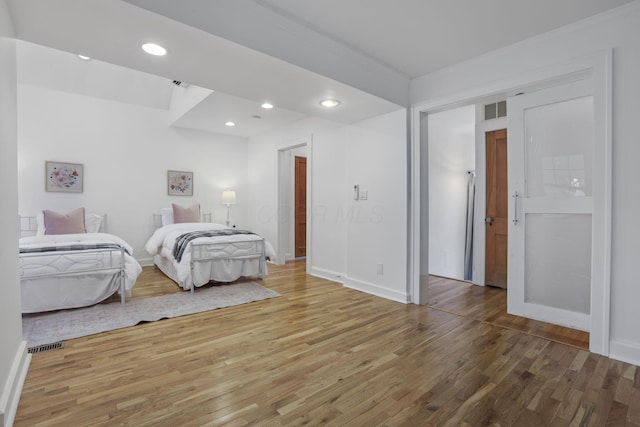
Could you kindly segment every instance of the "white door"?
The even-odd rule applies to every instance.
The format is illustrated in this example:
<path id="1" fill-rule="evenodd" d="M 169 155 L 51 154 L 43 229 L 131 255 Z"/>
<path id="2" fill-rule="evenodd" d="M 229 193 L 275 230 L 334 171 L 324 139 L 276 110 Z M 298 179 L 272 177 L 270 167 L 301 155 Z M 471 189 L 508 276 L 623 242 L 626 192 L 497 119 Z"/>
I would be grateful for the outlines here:
<path id="1" fill-rule="evenodd" d="M 508 100 L 509 180 L 509 210 L 508 313 L 588 331 L 590 326 L 591 289 L 592 285 L 592 231 L 594 184 L 594 164 L 605 159 L 594 159 L 594 105 L 592 80 L 588 79 L 528 94 L 513 97 Z"/>

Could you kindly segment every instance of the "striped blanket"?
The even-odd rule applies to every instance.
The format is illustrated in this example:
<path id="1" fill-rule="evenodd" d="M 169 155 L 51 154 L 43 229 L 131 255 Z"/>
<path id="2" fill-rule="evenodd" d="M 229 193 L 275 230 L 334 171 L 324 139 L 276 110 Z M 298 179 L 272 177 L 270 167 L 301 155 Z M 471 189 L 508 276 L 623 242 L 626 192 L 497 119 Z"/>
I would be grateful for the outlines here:
<path id="1" fill-rule="evenodd" d="M 178 262 L 180 262 L 189 243 L 196 238 L 226 236 L 242 234 L 246 235 L 255 233 L 246 230 L 230 229 L 219 229 L 217 230 L 205 230 L 189 232 L 179 236 L 175 242 L 173 250 L 173 255 Z"/>
<path id="2" fill-rule="evenodd" d="M 91 243 L 87 244 L 74 244 L 53 246 L 35 247 L 19 247 L 19 253 L 35 253 L 48 252 L 71 251 L 78 251 L 102 249 L 109 249 L 120 250 L 123 246 L 113 243 Z M 129 253 L 125 247 L 124 252 Z"/>

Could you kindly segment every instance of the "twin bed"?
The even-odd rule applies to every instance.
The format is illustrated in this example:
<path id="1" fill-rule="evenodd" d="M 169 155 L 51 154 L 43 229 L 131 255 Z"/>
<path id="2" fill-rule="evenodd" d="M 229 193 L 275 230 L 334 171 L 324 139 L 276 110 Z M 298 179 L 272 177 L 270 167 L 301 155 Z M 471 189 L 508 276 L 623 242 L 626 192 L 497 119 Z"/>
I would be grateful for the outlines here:
<path id="1" fill-rule="evenodd" d="M 275 252 L 272 246 L 257 234 L 210 222 L 210 216 L 206 213 L 204 217 L 205 222 L 198 222 L 200 218 L 199 208 L 180 216 L 180 207 L 173 205 L 173 209 L 162 209 L 160 214 L 154 214 L 154 225 L 156 229 L 144 248 L 153 258 L 154 264 L 166 275 L 183 288 L 193 292 L 195 288 L 213 281 L 218 282 L 232 282 L 241 277 L 256 276 L 262 278 L 267 274 L 266 259 L 275 259 Z"/>
<path id="2" fill-rule="evenodd" d="M 19 242 L 22 313 L 32 313 L 88 306 L 99 303 L 119 291 L 122 304 L 129 295 L 141 270 L 140 264 L 133 258 L 131 246 L 119 237 L 105 232 L 106 216 L 85 213 L 83 208 L 70 213 L 47 230 L 45 226 L 45 215 L 54 212 L 46 211 L 36 217 L 21 217 Z M 65 221 L 61 229 L 57 228 Z"/>
<path id="3" fill-rule="evenodd" d="M 122 305 L 129 296 L 138 276 L 142 270 L 140 264 L 133 257 L 131 246 L 120 237 L 104 232 L 104 216 L 99 222 L 99 227 L 95 226 L 96 216 L 85 215 L 84 233 L 77 229 L 71 229 L 72 233 L 49 234 L 41 218 L 21 217 L 20 260 L 22 307 L 22 313 L 31 313 L 88 306 L 103 301 L 118 291 Z M 264 277 L 267 273 L 266 259 L 276 257 L 273 247 L 261 237 L 252 233 L 208 222 L 184 221 L 194 219 L 195 212 L 190 216 L 181 215 L 178 207 L 176 220 L 163 209 L 163 222 L 158 214 L 153 216 L 159 225 L 145 246 L 145 250 L 151 254 L 155 265 L 166 275 L 184 289 L 194 292 L 195 288 L 213 281 L 220 282 L 232 282 L 243 276 Z M 197 221 L 201 218 L 198 206 Z"/>

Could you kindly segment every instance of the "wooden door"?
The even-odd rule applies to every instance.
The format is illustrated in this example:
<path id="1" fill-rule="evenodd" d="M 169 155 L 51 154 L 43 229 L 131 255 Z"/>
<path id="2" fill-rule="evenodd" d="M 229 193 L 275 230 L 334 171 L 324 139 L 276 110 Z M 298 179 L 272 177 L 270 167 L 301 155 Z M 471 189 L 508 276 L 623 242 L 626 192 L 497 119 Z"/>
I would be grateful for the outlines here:
<path id="1" fill-rule="evenodd" d="M 486 133 L 486 211 L 485 222 L 486 236 L 485 259 L 485 284 L 507 289 L 508 237 L 508 181 L 507 158 L 507 133 L 506 129 Z"/>
<path id="2" fill-rule="evenodd" d="M 294 172 L 295 176 L 294 193 L 295 218 L 294 231 L 294 255 L 296 258 L 306 256 L 306 163 L 307 159 L 304 157 L 295 156 L 295 168 Z"/>

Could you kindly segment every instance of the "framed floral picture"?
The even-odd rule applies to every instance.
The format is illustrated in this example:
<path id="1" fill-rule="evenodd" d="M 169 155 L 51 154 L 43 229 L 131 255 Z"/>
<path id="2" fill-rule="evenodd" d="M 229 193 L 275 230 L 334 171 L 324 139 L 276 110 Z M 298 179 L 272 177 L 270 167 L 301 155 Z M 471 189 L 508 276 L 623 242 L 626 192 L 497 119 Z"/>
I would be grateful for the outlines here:
<path id="1" fill-rule="evenodd" d="M 169 170 L 167 177 L 168 195 L 185 196 L 193 196 L 193 172 L 177 171 Z"/>
<path id="2" fill-rule="evenodd" d="M 84 178 L 83 165 L 71 163 L 50 161 L 45 161 L 45 191 L 52 192 L 81 193 L 83 192 L 83 182 Z"/>

